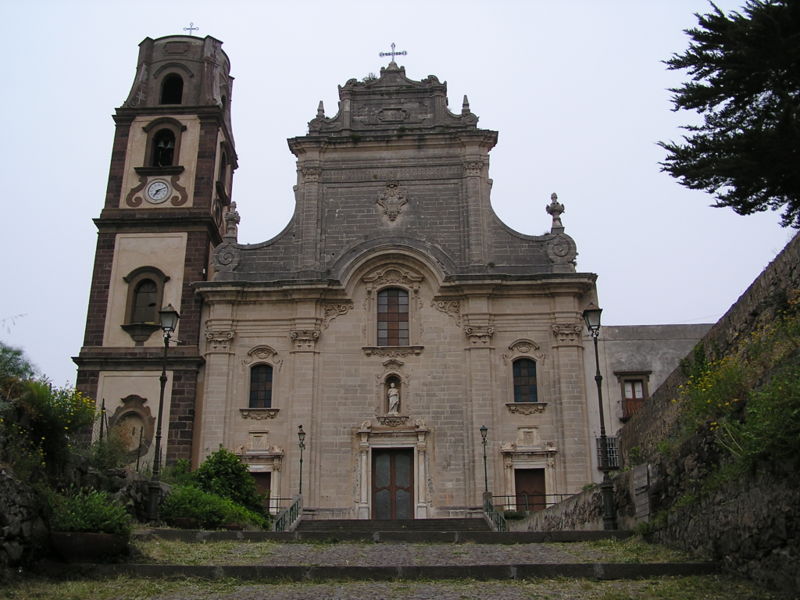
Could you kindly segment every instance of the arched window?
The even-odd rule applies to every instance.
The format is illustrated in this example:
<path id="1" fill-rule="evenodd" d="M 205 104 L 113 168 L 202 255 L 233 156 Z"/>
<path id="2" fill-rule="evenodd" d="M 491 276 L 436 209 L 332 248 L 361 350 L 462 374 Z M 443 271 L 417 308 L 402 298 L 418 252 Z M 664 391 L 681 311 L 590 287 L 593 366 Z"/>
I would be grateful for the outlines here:
<path id="1" fill-rule="evenodd" d="M 159 322 L 159 311 L 163 305 L 164 285 L 170 278 L 159 269 L 151 266 L 146 266 L 135 269 L 123 278 L 128 287 L 124 321 L 121 326 L 133 339 L 139 345 L 148 339 L 153 332 L 160 329 Z"/>
<path id="2" fill-rule="evenodd" d="M 160 308 L 158 301 L 158 287 L 154 281 L 150 279 L 143 279 L 135 285 L 133 293 L 133 304 L 130 323 L 158 323 L 158 312 Z"/>
<path id="3" fill-rule="evenodd" d="M 164 77 L 161 89 L 161 104 L 182 104 L 183 80 L 180 75 L 173 73 Z"/>
<path id="4" fill-rule="evenodd" d="M 273 368 L 269 365 L 263 364 L 259 364 L 252 367 L 250 371 L 250 385 L 249 408 L 271 408 Z"/>
<path id="5" fill-rule="evenodd" d="M 514 402 L 537 402 L 536 365 L 535 361 L 527 358 L 521 358 L 514 361 L 513 366 L 513 374 Z"/>
<path id="6" fill-rule="evenodd" d="M 169 129 L 160 129 L 153 137 L 151 155 L 151 166 L 158 167 L 173 166 L 175 157 L 175 133 Z"/>
<path id="7" fill-rule="evenodd" d="M 377 346 L 409 346 L 409 296 L 407 291 L 399 288 L 389 288 L 378 292 L 377 329 Z"/>

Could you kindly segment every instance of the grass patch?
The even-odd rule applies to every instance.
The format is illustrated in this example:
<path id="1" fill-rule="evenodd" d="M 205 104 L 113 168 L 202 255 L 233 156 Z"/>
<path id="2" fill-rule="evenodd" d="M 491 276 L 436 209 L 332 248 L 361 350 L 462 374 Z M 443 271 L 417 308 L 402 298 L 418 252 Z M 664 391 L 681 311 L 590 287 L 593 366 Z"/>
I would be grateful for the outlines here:
<path id="1" fill-rule="evenodd" d="M 179 541 L 159 540 L 142 541 L 138 540 L 132 543 L 134 550 L 132 561 L 138 563 L 197 565 L 211 564 L 216 565 L 249 564 L 257 563 L 261 559 L 265 559 L 279 550 L 281 545 L 275 542 L 255 542 L 231 541 L 188 543 Z"/>
<path id="2" fill-rule="evenodd" d="M 577 543 L 562 543 L 554 544 L 558 549 L 570 554 L 583 561 L 597 562 L 630 563 L 634 564 L 643 563 L 684 562 L 693 560 L 687 553 L 671 549 L 665 546 L 649 543 L 637 536 L 623 540 L 609 539 Z"/>
<path id="3" fill-rule="evenodd" d="M 284 600 L 304 600 L 308 598 L 330 598 L 349 597 L 367 600 L 430 598 L 457 598 L 469 600 L 501 597 L 507 600 L 729 600 L 777 600 L 781 597 L 762 590 L 750 582 L 727 576 L 702 576 L 618 581 L 599 581 L 565 578 L 522 581 L 435 581 L 293 583 L 251 584 L 228 579 L 211 581 L 191 579 L 159 580 L 123 577 L 99 581 L 80 580 L 56 581 L 33 579 L 12 582 L 0 589 L 0 598 L 18 600 L 40 598 L 54 600 L 82 600 L 88 598 L 95 600 L 150 600 L 232 598 L 280 598 Z"/>

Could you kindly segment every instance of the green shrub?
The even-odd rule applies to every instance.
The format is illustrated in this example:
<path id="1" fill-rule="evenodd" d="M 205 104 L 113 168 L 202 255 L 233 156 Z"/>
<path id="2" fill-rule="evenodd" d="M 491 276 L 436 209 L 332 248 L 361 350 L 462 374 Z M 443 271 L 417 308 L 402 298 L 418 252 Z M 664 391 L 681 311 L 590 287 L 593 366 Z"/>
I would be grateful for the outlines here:
<path id="1" fill-rule="evenodd" d="M 70 495 L 53 495 L 53 511 L 50 521 L 51 529 L 56 531 L 79 532 L 100 532 L 125 535 L 130 535 L 131 527 L 131 518 L 122 505 L 111 498 L 108 493 L 94 490 L 89 490 Z"/>
<path id="2" fill-rule="evenodd" d="M 161 516 L 169 525 L 175 525 L 179 519 L 195 519 L 202 528 L 215 529 L 227 524 L 246 525 L 252 525 L 263 528 L 268 526 L 268 520 L 263 516 L 235 503 L 229 499 L 202 490 L 192 486 L 176 486 L 161 504 Z"/>
<path id="3" fill-rule="evenodd" d="M 220 448 L 206 459 L 197 470 L 194 475 L 196 481 L 199 488 L 210 493 L 227 498 L 249 510 L 264 514 L 264 499 L 256 490 L 255 480 L 250 474 L 246 465 L 242 463 L 239 457 L 224 448 Z"/>
<path id="4" fill-rule="evenodd" d="M 30 481 L 42 480 L 46 474 L 54 481 L 63 472 L 70 459 L 72 448 L 72 436 L 92 424 L 94 416 L 94 400 L 69 387 L 56 388 L 45 380 L 24 379 L 2 376 L 2 396 L 0 400 L 0 460 L 4 460 L 12 465 L 17 475 Z"/>
<path id="5" fill-rule="evenodd" d="M 785 468 L 790 473 L 800 466 L 800 367 L 796 364 L 785 364 L 773 373 L 769 381 L 764 385 L 751 393 L 747 403 L 743 420 L 731 423 L 728 431 L 721 429 L 720 434 L 726 433 L 727 437 L 720 436 L 720 441 L 739 450 L 742 458 L 750 467 L 755 466 L 760 459 L 766 459 Z"/>
<path id="6" fill-rule="evenodd" d="M 128 452 L 122 439 L 117 431 L 113 429 L 101 440 L 99 439 L 92 443 L 89 449 L 88 457 L 90 466 L 101 471 L 123 467 L 129 462 L 128 457 Z"/>
<path id="7" fill-rule="evenodd" d="M 167 483 L 174 486 L 192 486 L 196 485 L 196 481 L 194 475 L 191 470 L 191 465 L 189 460 L 185 459 L 179 459 L 174 465 L 166 466 L 162 473 L 162 480 Z"/>

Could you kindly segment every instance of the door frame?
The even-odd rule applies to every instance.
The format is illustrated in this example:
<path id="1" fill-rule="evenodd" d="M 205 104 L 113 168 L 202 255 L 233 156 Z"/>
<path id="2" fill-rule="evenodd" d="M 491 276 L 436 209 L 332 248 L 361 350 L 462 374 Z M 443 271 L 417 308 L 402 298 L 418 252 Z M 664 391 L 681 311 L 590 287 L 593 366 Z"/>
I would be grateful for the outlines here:
<path id="1" fill-rule="evenodd" d="M 413 447 L 404 447 L 389 446 L 385 447 L 375 447 L 371 448 L 370 481 L 370 497 L 371 519 L 377 519 L 374 515 L 375 508 L 374 501 L 375 492 L 374 481 L 376 452 L 388 452 L 403 453 L 410 458 L 411 462 L 410 468 L 411 484 L 411 490 L 409 518 L 414 519 L 416 515 L 416 493 L 417 489 L 416 485 L 415 468 L 415 453 Z"/>
<path id="2" fill-rule="evenodd" d="M 430 513 L 431 507 L 427 484 L 429 475 L 428 458 L 428 438 L 429 430 L 420 419 L 412 424 L 404 424 L 394 428 L 376 428 L 374 432 L 370 421 L 365 421 L 356 432 L 358 453 L 357 457 L 358 465 L 355 475 L 355 518 L 367 520 L 372 519 L 372 486 L 373 450 L 404 449 L 412 449 L 413 471 L 413 519 L 427 519 Z"/>

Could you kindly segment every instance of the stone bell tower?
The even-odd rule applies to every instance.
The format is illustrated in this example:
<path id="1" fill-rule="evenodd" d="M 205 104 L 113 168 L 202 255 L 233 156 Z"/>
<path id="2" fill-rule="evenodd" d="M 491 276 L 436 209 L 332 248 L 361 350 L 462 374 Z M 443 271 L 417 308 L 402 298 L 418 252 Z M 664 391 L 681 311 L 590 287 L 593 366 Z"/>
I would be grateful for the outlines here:
<path id="1" fill-rule="evenodd" d="M 104 207 L 96 222 L 98 237 L 84 342 L 77 362 L 79 389 L 95 398 L 99 407 L 104 401 L 111 428 L 118 425 L 130 452 L 145 464 L 152 464 L 155 417 L 158 407 L 163 344 L 157 311 L 171 303 L 181 315 L 167 358 L 167 382 L 164 405 L 162 454 L 169 463 L 179 458 L 191 458 L 198 385 L 203 361 L 199 351 L 202 299 L 194 294 L 192 283 L 207 280 L 210 252 L 222 241 L 223 213 L 231 201 L 232 174 L 237 165 L 230 115 L 232 83 L 229 60 L 218 39 L 179 35 L 141 41 L 134 83 L 125 102 L 114 113 L 116 128 Z"/>

